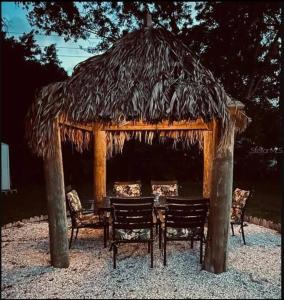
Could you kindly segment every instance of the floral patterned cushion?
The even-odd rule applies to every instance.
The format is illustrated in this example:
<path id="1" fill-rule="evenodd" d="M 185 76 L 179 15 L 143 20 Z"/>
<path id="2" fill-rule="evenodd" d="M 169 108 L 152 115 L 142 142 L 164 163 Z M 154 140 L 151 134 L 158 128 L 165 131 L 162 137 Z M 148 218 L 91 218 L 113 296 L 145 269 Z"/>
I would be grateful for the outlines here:
<path id="1" fill-rule="evenodd" d="M 128 183 L 122 184 L 124 183 L 115 183 L 114 186 L 114 192 L 117 198 L 118 197 L 137 197 L 141 196 L 141 184 L 137 183 L 132 183 L 134 184 Z"/>
<path id="2" fill-rule="evenodd" d="M 150 239 L 150 229 L 148 228 L 144 228 L 146 229 L 116 229 L 115 232 L 116 238 L 122 240 L 129 240 L 146 239 Z"/>
<path id="3" fill-rule="evenodd" d="M 77 226 L 94 225 L 100 221 L 99 216 L 91 213 L 89 214 L 80 214 L 80 215 L 75 217 L 76 224 Z"/>
<path id="4" fill-rule="evenodd" d="M 66 195 L 69 201 L 71 208 L 72 212 L 77 213 L 82 211 L 82 207 L 81 202 L 78 195 L 77 191 L 73 190 L 66 194 Z"/>
<path id="5" fill-rule="evenodd" d="M 231 221 L 234 222 L 240 222 L 242 210 L 246 203 L 248 196 L 249 198 L 250 191 L 242 190 L 238 188 L 236 188 L 233 194 L 232 204 L 231 213 Z"/>
<path id="6" fill-rule="evenodd" d="M 172 238 L 189 238 L 197 235 L 201 233 L 200 228 L 174 228 L 168 227 L 167 230 L 167 237 Z"/>
<path id="7" fill-rule="evenodd" d="M 152 184 L 152 191 L 153 195 L 158 196 L 178 196 L 178 187 L 177 183 L 173 184 Z"/>

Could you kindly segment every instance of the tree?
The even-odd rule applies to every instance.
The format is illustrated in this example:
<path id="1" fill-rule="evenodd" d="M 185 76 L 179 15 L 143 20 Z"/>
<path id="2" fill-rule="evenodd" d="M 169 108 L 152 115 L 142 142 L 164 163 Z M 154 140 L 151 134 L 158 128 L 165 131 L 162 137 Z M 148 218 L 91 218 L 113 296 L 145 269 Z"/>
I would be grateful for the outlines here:
<path id="1" fill-rule="evenodd" d="M 61 62 L 58 58 L 56 50 L 56 48 L 55 44 L 51 44 L 51 45 L 44 47 L 44 53 L 41 54 L 41 63 L 46 64 L 56 65 L 60 65 L 61 63 Z"/>
<path id="2" fill-rule="evenodd" d="M 2 116 L 1 120 L 2 130 L 2 140 L 10 145 L 11 174 L 14 184 L 18 184 L 24 180 L 28 180 L 32 177 L 33 182 L 42 178 L 42 174 L 32 173 L 42 169 L 31 167 L 41 162 L 32 156 L 25 139 L 25 117 L 28 109 L 34 100 L 36 92 L 43 86 L 55 81 L 60 81 L 67 78 L 67 73 L 58 65 L 52 61 L 48 64 L 42 64 L 39 60 L 41 52 L 39 48 L 36 44 L 32 33 L 22 36 L 18 41 L 13 37 L 7 38 L 3 31 L 1 35 L 2 53 L 4 58 L 2 62 L 3 79 L 2 86 Z"/>
<path id="3" fill-rule="evenodd" d="M 247 113 L 254 120 L 244 134 L 260 145 L 271 146 L 280 144 L 280 113 L 279 108 L 280 76 L 280 7 L 277 2 L 247 3 L 240 4 L 236 2 L 206 2 L 198 5 L 197 19 L 201 22 L 188 30 L 184 30 L 181 35 L 193 50 L 200 54 L 202 63 L 213 71 L 214 75 L 218 77 L 228 93 L 245 104 Z M 270 136 L 271 131 L 275 133 Z"/>
<path id="4" fill-rule="evenodd" d="M 87 39 L 91 34 L 95 34 L 99 39 L 99 43 L 92 51 L 98 51 L 105 50 L 124 34 L 129 31 L 140 28 L 144 23 L 147 10 L 152 13 L 154 23 L 161 24 L 168 29 L 178 34 L 181 28 L 185 28 L 192 24 L 192 19 L 190 16 L 191 8 L 191 4 L 186 2 L 158 1 L 151 3 L 147 1 L 121 2 L 101 2 L 96 2 L 17 2 L 24 6 L 27 11 L 27 15 L 31 25 L 36 27 L 47 34 L 55 32 L 64 37 L 66 41 L 72 38 L 76 40 L 79 38 Z"/>

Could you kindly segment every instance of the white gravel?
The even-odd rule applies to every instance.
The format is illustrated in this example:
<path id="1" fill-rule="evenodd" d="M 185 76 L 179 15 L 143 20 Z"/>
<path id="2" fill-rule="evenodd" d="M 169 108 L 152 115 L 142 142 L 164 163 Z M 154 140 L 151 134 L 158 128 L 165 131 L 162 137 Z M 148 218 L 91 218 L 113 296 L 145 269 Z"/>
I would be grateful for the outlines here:
<path id="1" fill-rule="evenodd" d="M 103 299 L 126 298 L 153 298 L 220 299 L 281 299 L 281 235 L 275 231 L 262 227 L 250 224 L 245 229 L 247 245 L 243 245 L 240 233 L 230 239 L 228 266 L 228 271 L 218 275 L 201 270 L 199 262 L 199 243 L 191 250 L 189 243 L 183 242 L 170 243 L 168 249 L 168 267 L 163 267 L 162 255 L 158 248 L 158 241 L 156 240 L 154 250 L 154 268 L 150 270 L 150 257 L 147 251 L 147 246 L 139 244 L 123 245 L 119 248 L 117 266 L 115 271 L 112 267 L 112 253 L 103 248 L 102 230 L 82 229 L 70 252 L 70 267 L 66 269 L 57 269 L 50 266 L 48 248 L 48 225 L 46 221 L 34 223 L 27 223 L 22 226 L 2 230 L 2 279 L 1 286 L 2 298 L 7 299 L 23 298 L 38 299 L 55 298 L 59 299 L 68 298 L 99 298 Z"/>

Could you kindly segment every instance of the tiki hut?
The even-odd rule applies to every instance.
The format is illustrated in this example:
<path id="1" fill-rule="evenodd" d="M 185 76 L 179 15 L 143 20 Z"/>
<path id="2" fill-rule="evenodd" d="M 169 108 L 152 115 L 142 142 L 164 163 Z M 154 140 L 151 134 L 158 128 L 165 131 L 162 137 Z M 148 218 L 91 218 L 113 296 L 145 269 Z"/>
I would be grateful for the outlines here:
<path id="1" fill-rule="evenodd" d="M 150 143 L 155 135 L 162 141 L 169 138 L 175 143 L 181 141 L 184 146 L 198 142 L 204 153 L 204 165 L 203 196 L 210 198 L 211 204 L 209 220 L 208 239 L 205 256 L 205 270 L 218 273 L 226 270 L 227 248 L 229 220 L 232 194 L 234 133 L 245 129 L 249 120 L 243 111 L 244 107 L 242 103 L 231 98 L 225 91 L 222 85 L 177 36 L 162 28 L 154 28 L 150 24 L 139 30 L 129 33 L 114 43 L 112 47 L 103 54 L 94 56 L 76 66 L 71 77 L 65 81 L 51 84 L 41 89 L 27 116 L 26 132 L 30 147 L 36 154 L 44 159 L 49 219 L 51 258 L 52 264 L 57 267 L 69 267 L 69 261 L 63 168 L 62 164 L 61 141 L 71 141 L 79 152 L 94 147 L 94 198 L 98 206 L 106 194 L 106 159 L 122 151 L 125 141 L 134 138 Z"/>

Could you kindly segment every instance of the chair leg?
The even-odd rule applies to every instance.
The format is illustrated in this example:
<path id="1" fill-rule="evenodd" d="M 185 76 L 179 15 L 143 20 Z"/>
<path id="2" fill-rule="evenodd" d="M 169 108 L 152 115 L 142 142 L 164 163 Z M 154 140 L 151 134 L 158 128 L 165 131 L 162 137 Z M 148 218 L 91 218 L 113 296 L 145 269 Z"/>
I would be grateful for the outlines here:
<path id="1" fill-rule="evenodd" d="M 73 236 L 74 228 L 72 227 L 70 240 L 69 243 L 69 250 L 71 247 Z"/>
<path id="2" fill-rule="evenodd" d="M 191 238 L 191 250 L 193 247 L 193 235 Z"/>
<path id="3" fill-rule="evenodd" d="M 159 232 L 159 249 L 161 249 L 162 237 L 162 232 L 161 225 L 160 223 L 158 228 Z"/>
<path id="4" fill-rule="evenodd" d="M 243 224 L 241 224 L 241 231 L 244 244 L 245 245 L 246 245 L 244 231 Z"/>
<path id="5" fill-rule="evenodd" d="M 153 268 L 153 240 L 150 244 L 151 248 L 151 268 Z"/>
<path id="6" fill-rule="evenodd" d="M 151 246 L 149 240 L 148 242 L 148 252 L 149 254 L 151 250 Z"/>
<path id="7" fill-rule="evenodd" d="M 115 243 L 113 246 L 113 268 L 116 269 L 116 261 L 117 251 L 117 247 Z"/>
<path id="8" fill-rule="evenodd" d="M 166 236 L 166 231 L 164 231 L 164 241 L 163 239 L 164 247 L 164 266 L 166 266 L 166 259 L 167 261 L 166 254 L 166 245 L 167 241 Z"/>
<path id="9" fill-rule="evenodd" d="M 109 224 L 107 223 L 106 227 L 107 225 L 107 240 L 109 240 Z"/>
<path id="10" fill-rule="evenodd" d="M 234 231 L 233 223 L 231 223 L 232 236 L 235 236 Z"/>
<path id="11" fill-rule="evenodd" d="M 105 224 L 104 226 L 104 248 L 108 247 L 107 246 L 107 229 Z"/>
<path id="12" fill-rule="evenodd" d="M 200 239 L 200 264 L 202 264 L 203 250 L 203 245 L 202 236 Z"/>
<path id="13" fill-rule="evenodd" d="M 77 240 L 78 232 L 79 232 L 79 228 L 77 228 L 75 238 L 75 240 Z"/>

